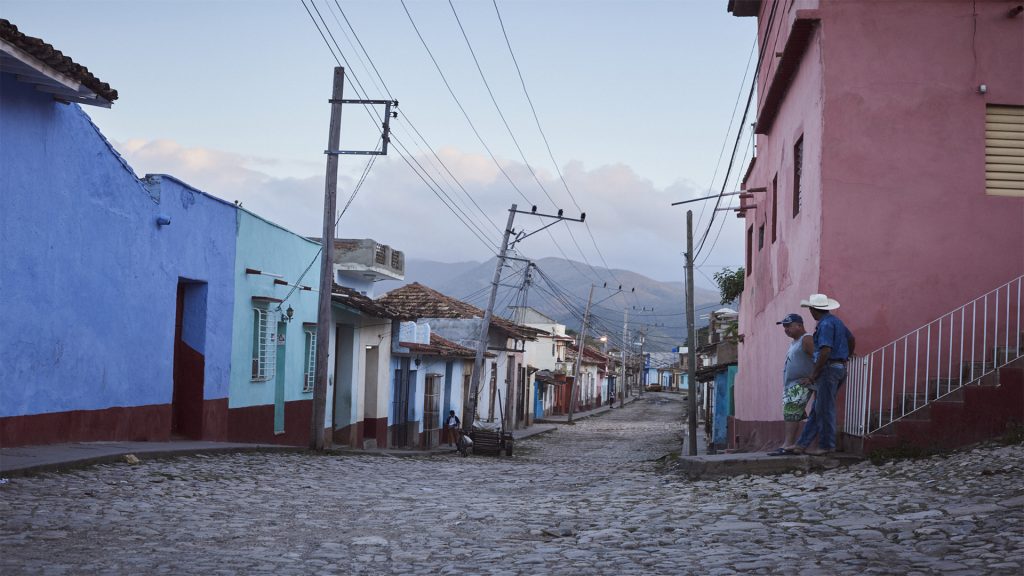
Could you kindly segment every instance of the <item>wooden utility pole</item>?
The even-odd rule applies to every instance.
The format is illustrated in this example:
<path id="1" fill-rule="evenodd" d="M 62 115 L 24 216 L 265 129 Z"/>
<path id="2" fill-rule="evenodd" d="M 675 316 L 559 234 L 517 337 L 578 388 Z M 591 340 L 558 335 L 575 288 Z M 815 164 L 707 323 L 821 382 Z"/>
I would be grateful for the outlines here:
<path id="1" fill-rule="evenodd" d="M 589 313 L 594 291 L 594 285 L 592 284 L 590 289 L 584 317 L 579 336 L 579 342 L 573 380 L 570 384 L 570 396 L 568 417 L 567 420 L 569 424 L 573 423 L 573 416 L 576 403 L 576 397 L 577 383 L 580 376 L 581 362 L 585 347 L 585 338 Z"/>
<path id="2" fill-rule="evenodd" d="M 334 232 L 336 207 L 338 160 L 338 151 L 340 142 L 342 99 L 344 84 L 344 67 L 334 67 L 330 123 L 329 129 L 323 222 L 321 264 L 317 329 L 317 339 L 311 429 L 309 448 L 320 451 L 324 449 L 324 436 L 326 407 L 333 279 Z"/>
<path id="3" fill-rule="evenodd" d="M 626 392 L 626 365 L 627 359 L 626 348 L 626 344 L 628 340 L 628 307 L 624 307 L 624 324 L 622 346 L 621 381 L 620 408 L 624 407 L 624 403 Z"/>
<path id="4" fill-rule="evenodd" d="M 693 278 L 694 266 L 692 220 L 692 211 L 687 210 L 686 285 L 686 293 L 688 341 L 688 397 L 687 401 L 688 415 L 688 423 L 689 455 L 697 456 L 697 421 L 695 369 L 696 355 L 696 339 L 694 323 L 694 283 Z"/>
<path id="5" fill-rule="evenodd" d="M 639 373 L 640 375 L 638 380 L 639 396 L 643 397 L 644 390 L 646 383 L 647 372 L 646 368 L 646 364 L 643 351 L 644 348 L 646 332 L 641 328 L 638 332 L 640 340 L 639 359 Z"/>
<path id="6" fill-rule="evenodd" d="M 492 312 L 500 279 L 501 271 L 504 264 L 517 207 L 514 203 L 510 209 L 506 227 L 503 236 L 502 245 L 498 257 L 492 281 L 490 294 L 487 307 L 484 314 L 476 350 L 470 393 L 470 400 L 468 412 L 464 412 L 462 422 L 465 430 L 472 430 L 478 405 L 479 391 L 484 357 L 487 346 L 489 329 L 492 316 Z"/>
<path id="7" fill-rule="evenodd" d="M 582 213 L 578 219 L 563 216 L 563 211 L 559 209 L 556 215 L 537 213 L 537 207 L 533 206 L 531 212 L 522 212 L 517 210 L 517 205 L 513 204 L 510 209 L 507 223 L 492 282 L 488 305 L 485 311 L 476 353 L 472 378 L 471 396 L 468 413 L 464 413 L 463 421 L 464 429 L 471 431 L 475 418 L 479 397 L 479 388 L 482 375 L 484 354 L 486 350 L 488 333 L 502 268 L 507 257 L 515 214 L 519 213 L 552 219 L 552 222 L 530 233 L 518 233 L 512 245 L 563 220 L 570 220 L 583 223 L 587 214 Z M 506 387 L 507 396 L 509 391 Z"/>

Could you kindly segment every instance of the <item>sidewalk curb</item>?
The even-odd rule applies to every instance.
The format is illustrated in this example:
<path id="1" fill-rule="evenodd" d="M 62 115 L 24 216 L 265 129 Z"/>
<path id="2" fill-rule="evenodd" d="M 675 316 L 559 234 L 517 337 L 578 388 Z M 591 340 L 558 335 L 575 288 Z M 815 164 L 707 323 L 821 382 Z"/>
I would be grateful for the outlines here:
<path id="1" fill-rule="evenodd" d="M 566 415 L 557 417 L 560 419 L 547 418 L 535 419 L 534 422 L 540 424 L 571 425 L 578 421 L 594 417 L 598 417 L 613 411 L 623 409 L 637 401 L 640 397 L 631 397 L 625 401 L 624 406 L 604 406 L 580 413 L 574 414 L 572 423 L 568 422 L 568 416 Z"/>
<path id="2" fill-rule="evenodd" d="M 127 450 L 57 462 L 51 462 L 0 470 L 0 476 L 5 478 L 34 476 L 40 474 L 52 472 L 66 472 L 101 464 L 124 462 L 124 457 L 130 454 L 136 455 L 140 461 L 165 459 L 203 454 L 243 453 L 248 452 L 306 452 L 306 448 L 302 447 L 275 445 L 261 445 L 243 446 L 231 445 L 233 446 L 215 447 L 160 449 L 150 451 L 138 450 Z"/>

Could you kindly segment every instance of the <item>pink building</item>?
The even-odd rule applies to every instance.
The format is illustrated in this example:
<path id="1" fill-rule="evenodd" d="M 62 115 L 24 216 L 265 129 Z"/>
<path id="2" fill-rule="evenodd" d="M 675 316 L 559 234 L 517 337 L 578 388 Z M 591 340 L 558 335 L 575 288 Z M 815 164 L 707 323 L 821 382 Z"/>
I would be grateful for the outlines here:
<path id="1" fill-rule="evenodd" d="M 763 58 L 757 79 L 756 154 L 744 179 L 746 236 L 746 285 L 740 308 L 741 344 L 730 445 L 756 449 L 781 441 L 781 374 L 788 341 L 776 322 L 790 312 L 800 312 L 799 302 L 813 293 L 824 293 L 842 302 L 838 314 L 856 335 L 858 355 L 879 349 L 993 289 L 1013 281 L 1006 301 L 1020 313 L 1020 277 L 1024 269 L 1024 17 L 1017 1 L 985 0 L 884 1 L 876 0 L 730 0 L 728 9 L 736 16 L 757 16 Z M 951 334 L 966 330 L 964 320 L 946 327 L 951 349 L 960 347 Z M 917 366 L 904 358 L 898 366 L 901 373 Z M 863 401 L 878 406 L 878 390 Z M 844 420 L 844 396 L 841 392 L 838 415 Z M 803 310 L 809 332 L 814 320 Z M 959 371 L 951 358 L 949 375 Z M 1019 323 L 1016 350 L 1020 351 Z"/>

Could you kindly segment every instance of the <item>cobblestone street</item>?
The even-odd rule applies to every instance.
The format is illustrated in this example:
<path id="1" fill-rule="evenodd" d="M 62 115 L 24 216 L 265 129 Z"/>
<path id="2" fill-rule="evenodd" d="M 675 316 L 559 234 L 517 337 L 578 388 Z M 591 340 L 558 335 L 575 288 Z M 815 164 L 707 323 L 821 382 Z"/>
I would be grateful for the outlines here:
<path id="1" fill-rule="evenodd" d="M 943 457 L 876 466 L 867 462 L 822 473 L 693 482 L 659 471 L 658 458 L 678 448 L 683 406 L 678 396 L 648 394 L 631 406 L 517 443 L 514 459 L 451 456 L 415 457 L 257 453 L 189 457 L 88 467 L 76 471 L 13 479 L 0 486 L 0 572 L 6 574 L 726 574 L 730 573 L 837 574 L 1020 574 L 1024 565 L 1024 446 L 986 447 Z"/>

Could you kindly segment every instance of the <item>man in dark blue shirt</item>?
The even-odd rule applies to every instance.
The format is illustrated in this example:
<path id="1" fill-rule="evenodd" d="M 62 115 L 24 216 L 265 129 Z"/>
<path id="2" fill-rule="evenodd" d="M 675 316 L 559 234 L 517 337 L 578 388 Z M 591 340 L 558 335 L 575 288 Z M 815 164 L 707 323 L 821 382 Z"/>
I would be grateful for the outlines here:
<path id="1" fill-rule="evenodd" d="M 801 302 L 801 307 L 807 307 L 817 323 L 813 337 L 814 345 L 814 366 L 810 375 L 805 381 L 806 385 L 815 385 L 816 390 L 813 408 L 794 451 L 804 453 L 816 436 L 819 450 L 816 454 L 826 454 L 835 450 L 836 434 L 836 397 L 839 389 L 845 381 L 847 373 L 846 363 L 854 353 L 855 339 L 852 333 L 839 318 L 830 312 L 840 307 L 839 302 L 822 294 L 812 294 L 809 299 Z"/>

